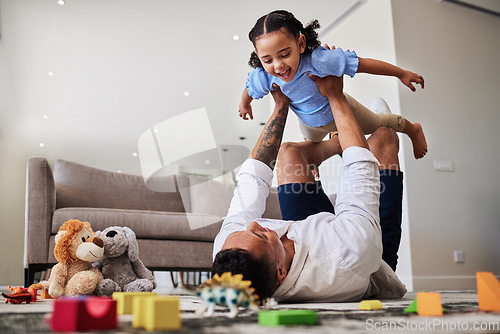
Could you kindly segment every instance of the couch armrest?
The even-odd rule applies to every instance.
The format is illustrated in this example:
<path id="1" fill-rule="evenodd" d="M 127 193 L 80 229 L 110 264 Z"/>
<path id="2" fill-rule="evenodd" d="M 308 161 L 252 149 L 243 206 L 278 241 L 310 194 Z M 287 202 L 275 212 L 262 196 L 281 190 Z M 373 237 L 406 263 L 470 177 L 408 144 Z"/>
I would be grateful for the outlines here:
<path id="1" fill-rule="evenodd" d="M 33 157 L 28 160 L 26 186 L 25 223 L 24 267 L 27 268 L 29 264 L 40 263 L 47 263 L 48 259 L 49 245 L 49 239 L 51 231 L 51 224 L 53 212 L 55 211 L 55 204 L 56 196 L 55 185 L 52 171 L 46 159 L 41 157 Z"/>

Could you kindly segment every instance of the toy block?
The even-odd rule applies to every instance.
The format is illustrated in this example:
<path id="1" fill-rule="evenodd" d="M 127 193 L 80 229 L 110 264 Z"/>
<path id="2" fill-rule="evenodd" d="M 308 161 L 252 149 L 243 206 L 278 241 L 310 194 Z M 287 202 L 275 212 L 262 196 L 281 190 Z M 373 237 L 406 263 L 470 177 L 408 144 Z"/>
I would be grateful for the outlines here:
<path id="1" fill-rule="evenodd" d="M 53 297 L 48 293 L 48 289 L 42 289 L 41 291 L 40 298 L 43 299 L 53 299 Z"/>
<path id="2" fill-rule="evenodd" d="M 117 314 L 132 314 L 133 312 L 132 306 L 134 298 L 140 296 L 155 296 L 158 294 L 151 292 L 115 292 L 112 296 L 113 299 L 117 301 Z"/>
<path id="3" fill-rule="evenodd" d="M 417 311 L 418 315 L 423 316 L 443 316 L 443 306 L 442 308 L 440 293 L 436 292 L 418 292 L 417 295 Z"/>
<path id="4" fill-rule="evenodd" d="M 417 298 L 415 298 L 408 306 L 404 311 L 404 313 L 417 313 Z"/>
<path id="5" fill-rule="evenodd" d="M 360 310 L 376 310 L 383 309 L 382 303 L 378 300 L 364 300 L 360 302 L 359 307 Z"/>
<path id="6" fill-rule="evenodd" d="M 258 321 L 260 325 L 268 326 L 291 325 L 312 325 L 317 324 L 318 321 L 317 312 L 312 310 L 275 310 L 271 311 L 260 311 L 258 314 Z"/>
<path id="7" fill-rule="evenodd" d="M 64 332 L 69 331 L 73 332 L 78 331 L 105 330 L 116 329 L 118 324 L 116 309 L 116 301 L 108 297 L 63 297 L 54 300 L 52 316 L 49 321 L 52 331 L 59 331 Z"/>
<path id="8" fill-rule="evenodd" d="M 133 328 L 144 328 L 149 331 L 172 330 L 176 330 L 180 329 L 182 324 L 181 321 L 179 305 L 179 300 L 177 297 L 161 296 L 143 296 L 134 298 L 133 303 L 133 317 L 132 324 Z"/>
<path id="9" fill-rule="evenodd" d="M 136 296 L 132 301 L 132 312 L 133 316 L 132 323 L 133 328 L 144 328 L 145 322 L 146 324 L 146 319 L 145 319 L 147 312 L 146 313 L 146 308 L 147 300 L 151 298 L 155 299 L 158 296 L 150 295 L 143 295 L 139 296 Z"/>
<path id="10" fill-rule="evenodd" d="M 404 313 L 417 313 L 417 298 L 415 298 L 407 307 L 404 311 Z M 443 307 L 443 312 L 447 312 L 448 311 L 444 308 Z"/>
<path id="11" fill-rule="evenodd" d="M 490 272 L 477 272 L 476 275 L 477 283 L 478 299 L 479 309 L 483 311 L 500 311 L 500 281 Z"/>

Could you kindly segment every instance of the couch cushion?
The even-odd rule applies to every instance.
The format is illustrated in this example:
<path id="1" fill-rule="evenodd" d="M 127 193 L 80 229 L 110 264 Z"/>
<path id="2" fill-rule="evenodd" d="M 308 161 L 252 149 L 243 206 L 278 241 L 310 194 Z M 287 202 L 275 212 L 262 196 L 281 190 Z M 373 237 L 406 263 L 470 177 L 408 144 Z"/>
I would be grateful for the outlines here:
<path id="1" fill-rule="evenodd" d="M 129 210 L 108 209 L 102 208 L 66 208 L 59 209 L 54 212 L 52 223 L 52 234 L 56 234 L 62 224 L 69 219 L 76 219 L 90 222 L 91 226 L 94 231 L 103 230 L 107 227 L 112 226 L 126 226 L 132 229 L 135 233 L 138 239 L 179 240 L 213 242 L 222 224 L 222 218 L 219 216 L 204 214 L 192 214 L 168 212 Z"/>
<path id="2" fill-rule="evenodd" d="M 189 190 L 190 194 L 191 212 L 196 213 L 204 213 L 217 215 L 223 217 L 227 215 L 230 203 L 233 196 L 234 188 L 234 184 L 211 180 L 195 175 L 189 175 L 189 181 L 190 185 Z"/>
<path id="3" fill-rule="evenodd" d="M 138 239 L 139 256 L 144 265 L 153 270 L 168 269 L 172 270 L 193 269 L 203 269 L 207 270 L 211 267 L 212 261 L 212 257 L 213 243 L 209 242 L 195 241 L 178 241 L 164 240 Z M 48 263 L 56 263 L 54 255 L 54 235 L 49 238 L 49 256 Z"/>
<path id="4" fill-rule="evenodd" d="M 234 193 L 235 184 L 211 180 L 193 175 L 189 175 L 190 188 L 190 194 L 191 212 L 200 213 L 208 213 L 222 216 L 226 216 Z M 262 217 L 264 218 L 281 219 L 281 213 L 279 205 L 278 193 L 276 188 L 270 188 L 268 197 L 266 201 L 266 209 Z"/>
<path id="5" fill-rule="evenodd" d="M 177 212 L 185 212 L 183 203 L 179 193 L 176 178 L 186 178 L 182 175 L 161 177 L 162 189 L 167 189 L 167 192 L 152 191 L 146 187 L 143 177 L 121 173 L 110 172 L 62 160 L 57 160 L 54 169 L 54 176 L 56 187 L 57 208 L 72 207 L 87 207 L 143 210 Z"/>

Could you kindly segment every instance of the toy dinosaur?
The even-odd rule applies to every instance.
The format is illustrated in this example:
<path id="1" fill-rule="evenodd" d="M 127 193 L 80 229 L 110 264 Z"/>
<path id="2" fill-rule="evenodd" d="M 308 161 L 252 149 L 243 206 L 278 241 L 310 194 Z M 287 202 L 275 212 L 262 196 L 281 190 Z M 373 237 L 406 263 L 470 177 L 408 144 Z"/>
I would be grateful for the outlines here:
<path id="1" fill-rule="evenodd" d="M 250 287 L 252 282 L 247 280 L 242 280 L 243 274 L 233 275 L 229 272 L 226 272 L 221 275 L 215 274 L 212 278 L 208 280 L 197 289 L 196 294 L 199 297 L 205 302 L 205 307 L 197 311 L 198 314 L 202 314 L 207 317 L 212 316 L 214 312 L 216 303 L 218 305 L 228 306 L 230 312 L 226 315 L 230 318 L 235 318 L 238 314 L 238 307 L 241 306 L 254 310 L 259 310 L 259 297 L 254 292 L 254 288 Z"/>
<path id="2" fill-rule="evenodd" d="M 6 299 L 5 300 L 6 303 L 19 304 L 25 301 L 28 305 L 31 302 L 35 302 L 37 298 L 37 290 L 35 289 L 18 287 L 14 287 L 8 286 L 8 289 L 14 293 L 8 294 L 6 294 L 2 292 L 2 296 Z"/>

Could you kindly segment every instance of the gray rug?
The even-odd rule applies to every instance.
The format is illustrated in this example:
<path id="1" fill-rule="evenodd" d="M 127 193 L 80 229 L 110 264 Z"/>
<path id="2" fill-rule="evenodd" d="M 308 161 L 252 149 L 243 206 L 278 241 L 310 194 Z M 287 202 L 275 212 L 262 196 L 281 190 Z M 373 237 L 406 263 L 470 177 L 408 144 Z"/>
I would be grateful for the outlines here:
<path id="1" fill-rule="evenodd" d="M 236 319 L 229 319 L 225 316 L 226 308 L 217 308 L 215 316 L 211 318 L 204 318 L 194 313 L 201 306 L 199 300 L 191 296 L 181 296 L 182 329 L 176 333 L 259 333 L 263 332 L 274 333 L 333 333 L 500 333 L 500 327 L 493 327 L 495 323 L 500 326 L 500 313 L 488 313 L 478 311 L 477 296 L 474 292 L 442 292 L 443 306 L 447 311 L 443 317 L 439 318 L 420 317 L 414 314 L 404 314 L 404 309 L 414 299 L 414 294 L 408 294 L 405 299 L 394 301 L 382 301 L 385 309 L 374 311 L 362 311 L 358 309 L 358 303 L 314 304 L 299 304 L 277 305 L 277 309 L 315 309 L 318 313 L 319 324 L 314 326 L 264 327 L 258 324 L 256 313 L 244 309 Z M 49 333 L 50 329 L 45 320 L 50 315 L 51 301 L 42 301 L 27 305 L 16 305 L 4 304 L 0 306 L 0 333 Z M 127 333 L 148 333 L 145 331 L 137 330 L 131 327 L 132 315 L 124 315 L 119 317 L 119 330 L 114 332 Z M 490 324 L 490 327 L 478 330 L 473 329 L 475 323 Z"/>

